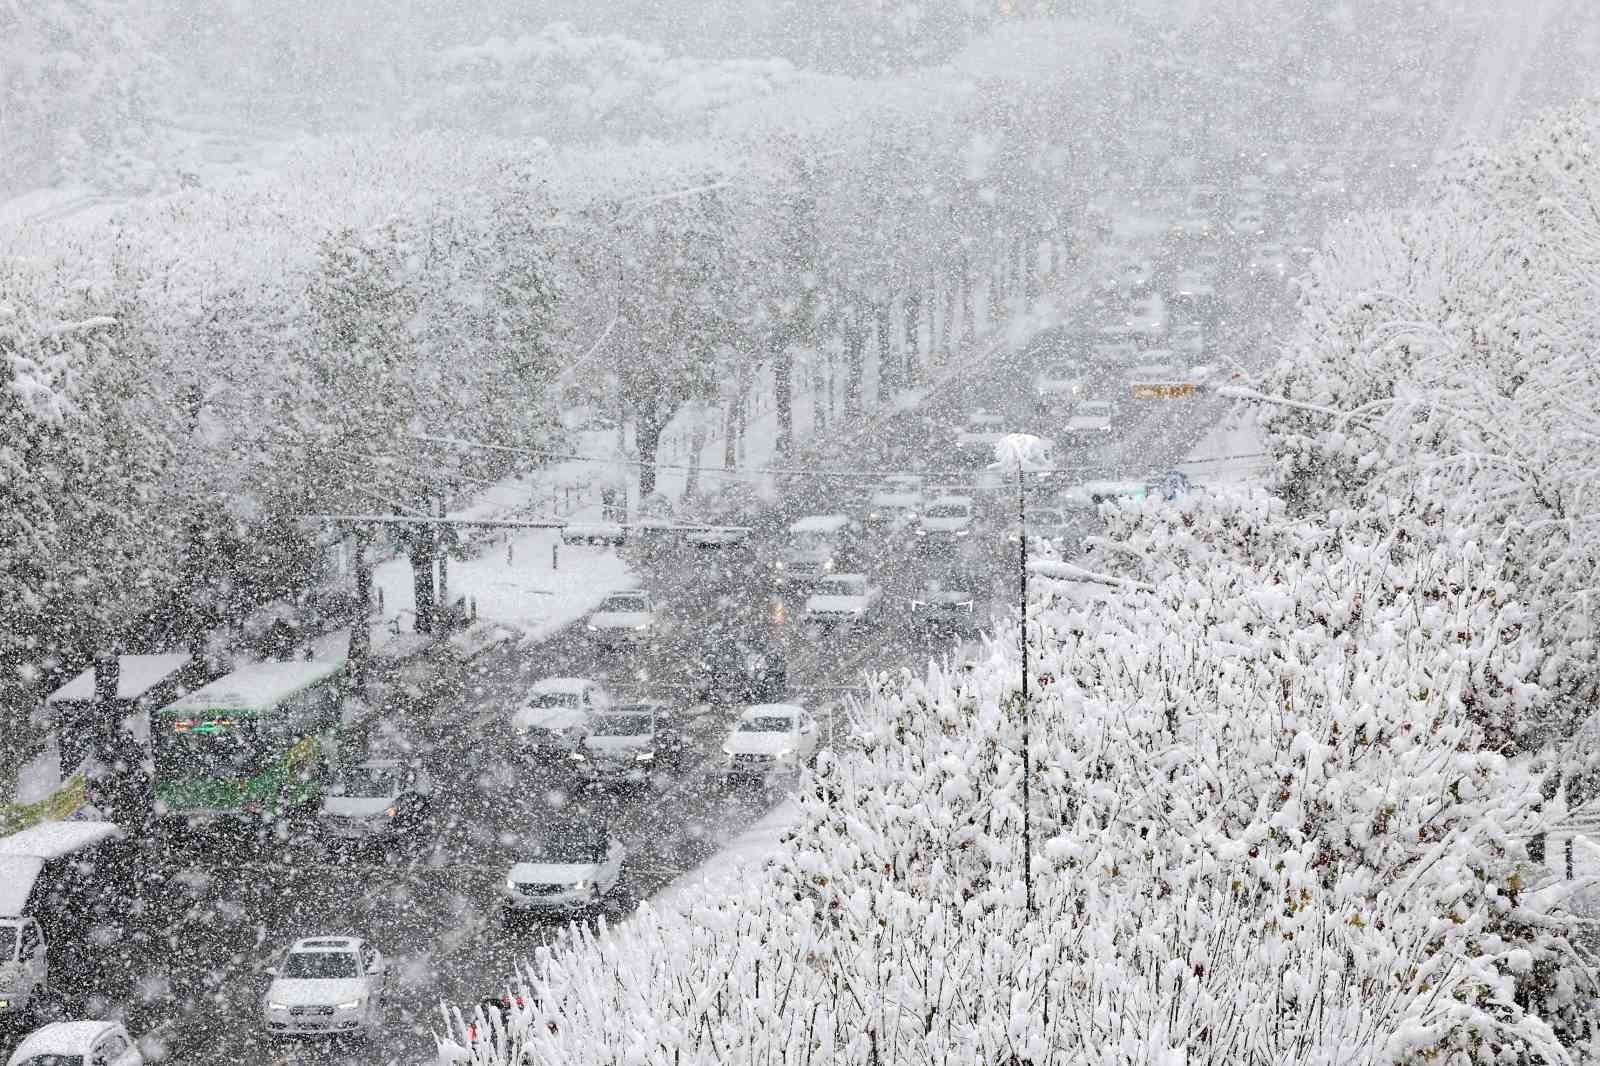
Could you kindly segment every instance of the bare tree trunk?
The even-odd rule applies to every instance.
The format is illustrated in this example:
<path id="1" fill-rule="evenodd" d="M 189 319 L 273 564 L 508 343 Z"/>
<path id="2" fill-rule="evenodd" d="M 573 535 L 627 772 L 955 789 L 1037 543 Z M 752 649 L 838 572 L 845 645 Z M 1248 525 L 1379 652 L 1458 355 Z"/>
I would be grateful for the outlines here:
<path id="1" fill-rule="evenodd" d="M 793 352 L 784 333 L 780 332 L 773 343 L 771 351 L 778 430 L 777 449 L 780 455 L 786 453 L 791 447 L 793 436 L 792 388 Z"/>
<path id="2" fill-rule="evenodd" d="M 735 445 L 736 455 L 742 457 L 744 450 L 744 440 L 748 424 L 750 400 L 752 367 L 747 359 L 740 358 L 737 366 L 736 379 L 735 411 L 737 418 Z"/>
<path id="3" fill-rule="evenodd" d="M 864 309 L 854 305 L 846 313 L 843 320 L 846 363 L 845 412 L 848 417 L 860 414 L 862 400 L 862 382 L 864 370 L 864 353 L 867 336 Z"/>
<path id="4" fill-rule="evenodd" d="M 1008 246 L 1002 237 L 996 250 L 1000 253 L 996 256 L 990 275 L 990 286 L 988 296 L 990 328 L 1006 319 L 1006 305 L 1005 300 L 1007 267 L 1005 250 Z"/>
<path id="5" fill-rule="evenodd" d="M 970 253 L 964 248 L 959 261 L 962 329 L 961 345 L 964 350 L 969 349 L 976 343 L 976 333 L 974 285 L 975 279 L 974 272 L 971 268 Z"/>
<path id="6" fill-rule="evenodd" d="M 651 400 L 635 404 L 635 444 L 638 452 L 639 468 L 639 500 L 643 500 L 655 492 L 657 475 L 656 464 L 663 430 L 672 413 L 659 402 Z"/>
<path id="7" fill-rule="evenodd" d="M 434 622 L 436 599 L 434 577 L 434 531 L 430 526 L 414 526 L 415 532 L 410 547 L 410 560 L 413 571 L 415 630 L 418 634 L 431 635 L 434 631 Z M 432 512 L 431 504 L 425 501 L 423 512 L 428 515 Z"/>
<path id="8" fill-rule="evenodd" d="M 371 530 L 365 526 L 357 526 L 353 538 L 353 565 L 355 573 L 355 600 L 348 653 L 354 689 L 357 694 L 364 694 L 370 657 L 371 643 L 370 617 L 372 612 L 372 572 L 366 558 L 371 539 Z"/>
<path id="9" fill-rule="evenodd" d="M 957 331 L 959 327 L 963 279 L 958 270 L 946 279 L 947 289 L 941 332 L 942 342 L 940 346 L 942 360 L 947 362 L 952 357 L 957 340 Z"/>
<path id="10" fill-rule="evenodd" d="M 917 279 L 908 287 L 903 304 L 903 318 L 906 382 L 908 386 L 915 386 L 921 378 L 920 353 L 920 335 L 922 299 L 921 279 Z"/>
<path id="11" fill-rule="evenodd" d="M 891 290 L 876 306 L 876 321 L 878 364 L 878 403 L 880 407 L 888 406 L 900 384 L 902 376 L 892 345 L 892 315 L 895 293 Z"/>

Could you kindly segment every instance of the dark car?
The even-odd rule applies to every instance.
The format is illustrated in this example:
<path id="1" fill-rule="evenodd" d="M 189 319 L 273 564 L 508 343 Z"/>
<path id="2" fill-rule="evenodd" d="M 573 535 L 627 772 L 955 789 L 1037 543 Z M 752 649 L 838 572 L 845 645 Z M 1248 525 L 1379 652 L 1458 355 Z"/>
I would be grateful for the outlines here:
<path id="1" fill-rule="evenodd" d="M 758 641 L 739 639 L 713 641 L 708 645 L 701 660 L 700 701 L 729 704 L 770 702 L 781 698 L 787 688 L 787 673 L 784 658 L 777 648 Z"/>
<path id="2" fill-rule="evenodd" d="M 662 771 L 671 772 L 681 768 L 685 750 L 683 735 L 668 706 L 659 703 L 643 702 L 621 705 L 592 718 L 588 732 L 570 758 L 576 772 L 592 782 L 642 782 Z"/>
<path id="3" fill-rule="evenodd" d="M 948 633 L 963 636 L 974 636 L 989 617 L 989 605 L 986 584 L 969 572 L 949 571 L 926 578 L 910 601 L 909 622 L 914 629 L 926 633 Z"/>

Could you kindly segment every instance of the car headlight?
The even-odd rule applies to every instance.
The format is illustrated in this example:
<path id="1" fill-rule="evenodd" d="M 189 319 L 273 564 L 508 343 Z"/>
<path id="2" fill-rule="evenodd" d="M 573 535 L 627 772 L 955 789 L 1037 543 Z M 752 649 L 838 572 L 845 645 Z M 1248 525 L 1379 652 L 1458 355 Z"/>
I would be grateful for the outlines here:
<path id="1" fill-rule="evenodd" d="M 270 1002 L 267 1005 L 268 1010 L 275 1011 L 285 1011 L 289 1009 L 289 1005 L 284 1003 Z"/>
<path id="2" fill-rule="evenodd" d="M 397 813 L 397 805 L 391 805 L 385 809 L 384 814 L 386 817 L 391 819 L 395 817 Z"/>
<path id="3" fill-rule="evenodd" d="M 964 528 L 955 531 L 955 535 L 959 537 L 967 536 L 970 531 L 969 529 Z"/>
<path id="4" fill-rule="evenodd" d="M 825 561 L 823 569 L 827 572 L 832 572 L 835 568 L 835 559 L 830 558 Z"/>
<path id="5" fill-rule="evenodd" d="M 637 625 L 634 627 L 635 631 L 642 632 L 648 630 L 650 627 L 650 623 L 646 622 Z"/>
<path id="6" fill-rule="evenodd" d="M 336 1010 L 351 1010 L 358 1009 L 362 1004 L 361 999 L 354 999 L 334 1004 Z"/>
<path id="7" fill-rule="evenodd" d="M 635 760 L 639 762 L 646 762 L 653 761 L 655 754 L 652 750 L 636 753 Z"/>
<path id="8" fill-rule="evenodd" d="M 721 750 L 723 754 L 731 758 L 734 754 L 733 750 L 726 744 L 722 746 Z"/>
<path id="9" fill-rule="evenodd" d="M 594 624 L 591 623 L 587 625 L 587 630 L 591 632 L 598 632 L 598 627 Z"/>
<path id="10" fill-rule="evenodd" d="M 793 754 L 792 749 L 786 748 L 779 751 L 776 757 L 779 760 L 789 759 Z"/>
<path id="11" fill-rule="evenodd" d="M 506 889 L 510 892 L 516 892 L 518 888 L 516 881 L 512 878 L 508 877 L 506 883 Z"/>
<path id="12" fill-rule="evenodd" d="M 778 571 L 784 571 L 786 564 L 782 561 L 778 561 L 774 563 L 774 569 Z"/>
<path id="13" fill-rule="evenodd" d="M 586 756 L 580 752 L 573 752 L 569 757 L 570 760 L 576 762 L 583 762 L 587 761 Z"/>
<path id="14" fill-rule="evenodd" d="M 571 890 L 575 892 L 582 892 L 588 889 L 590 884 L 588 880 L 581 880 L 573 885 Z"/>

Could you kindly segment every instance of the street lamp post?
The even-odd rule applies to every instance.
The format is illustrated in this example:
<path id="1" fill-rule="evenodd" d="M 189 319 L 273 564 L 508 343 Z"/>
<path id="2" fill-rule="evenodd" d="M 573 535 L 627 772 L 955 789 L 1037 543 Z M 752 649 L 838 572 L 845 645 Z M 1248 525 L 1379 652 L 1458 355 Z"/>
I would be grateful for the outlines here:
<path id="1" fill-rule="evenodd" d="M 1031 867 L 1031 718 L 1027 621 L 1027 550 L 1025 500 L 1026 474 L 1031 470 L 1043 470 L 1048 460 L 1048 444 L 1040 438 L 1026 434 L 1009 434 L 996 443 L 996 461 L 993 466 L 1007 472 L 1014 468 L 1016 474 L 1019 527 L 1019 625 L 1022 669 L 1021 686 L 1022 739 L 1023 875 L 1027 910 L 1032 913 L 1035 908 Z"/>

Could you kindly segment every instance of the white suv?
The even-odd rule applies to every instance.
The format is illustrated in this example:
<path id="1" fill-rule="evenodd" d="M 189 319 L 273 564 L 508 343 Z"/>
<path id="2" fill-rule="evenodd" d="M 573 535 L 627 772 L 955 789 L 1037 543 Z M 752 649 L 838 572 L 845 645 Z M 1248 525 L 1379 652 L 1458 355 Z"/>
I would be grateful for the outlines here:
<path id="1" fill-rule="evenodd" d="M 265 970 L 272 980 L 263 1000 L 264 1019 L 267 1030 L 274 1035 L 347 1035 L 365 1038 L 382 1023 L 382 1005 L 389 968 L 379 951 L 361 938 L 328 936 L 300 939 L 291 946 L 278 966 Z"/>

